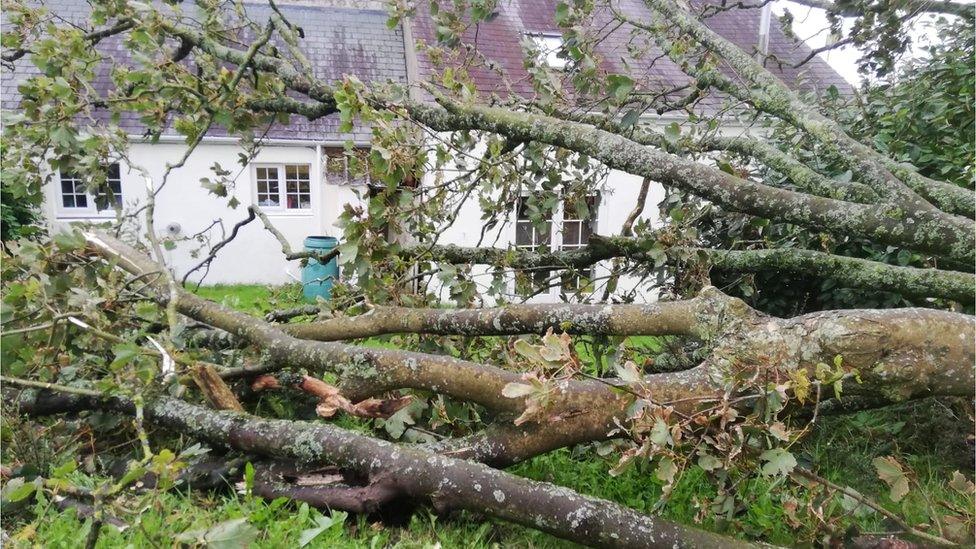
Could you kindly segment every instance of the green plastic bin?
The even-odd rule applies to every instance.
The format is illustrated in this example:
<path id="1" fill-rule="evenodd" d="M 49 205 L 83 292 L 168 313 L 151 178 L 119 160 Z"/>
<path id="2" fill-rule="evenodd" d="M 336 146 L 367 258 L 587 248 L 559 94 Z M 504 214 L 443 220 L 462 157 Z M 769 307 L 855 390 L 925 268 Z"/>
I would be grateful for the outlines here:
<path id="1" fill-rule="evenodd" d="M 324 264 L 314 259 L 308 259 L 306 264 L 302 271 L 303 296 L 307 301 L 314 302 L 320 297 L 328 301 L 331 297 L 331 292 L 334 282 L 339 278 L 339 271 L 337 257 L 333 258 Z M 327 253 L 335 248 L 338 244 L 338 239 L 328 236 L 308 236 L 304 242 L 305 250 L 322 254 Z"/>

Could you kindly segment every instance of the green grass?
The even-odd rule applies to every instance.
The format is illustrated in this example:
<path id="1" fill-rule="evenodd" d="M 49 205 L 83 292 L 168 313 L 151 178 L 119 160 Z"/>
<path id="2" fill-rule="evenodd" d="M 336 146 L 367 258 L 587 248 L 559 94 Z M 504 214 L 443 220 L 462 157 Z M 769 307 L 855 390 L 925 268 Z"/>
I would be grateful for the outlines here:
<path id="1" fill-rule="evenodd" d="M 222 285 L 204 286 L 198 289 L 196 293 L 204 298 L 209 299 L 252 314 L 262 315 L 276 309 L 284 309 L 304 304 L 301 294 L 301 287 L 298 283 L 275 287 L 264 285 Z"/>
<path id="2" fill-rule="evenodd" d="M 972 450 L 964 441 L 972 426 L 966 416 L 939 402 L 923 402 L 845 416 L 821 417 L 811 435 L 792 450 L 801 463 L 837 483 L 856 489 L 915 524 L 942 520 L 946 504 L 969 511 L 974 505 L 973 497 L 960 494 L 947 486 L 953 470 L 960 469 L 972 478 Z M 694 466 L 680 478 L 666 504 L 655 510 L 662 488 L 649 467 L 637 465 L 612 478 L 608 473 L 611 464 L 598 456 L 591 447 L 559 450 L 513 467 L 510 472 L 526 477 L 556 483 L 594 496 L 609 499 L 644 512 L 657 511 L 662 517 L 736 535 L 783 545 L 814 544 L 823 533 L 811 515 L 802 512 L 809 493 L 792 484 L 760 479 L 741 484 L 737 492 L 752 503 L 739 509 L 729 521 L 717 521 L 704 509 L 716 494 L 715 487 L 701 470 Z M 254 547 L 293 547 L 304 530 L 314 527 L 318 511 L 283 500 L 272 502 L 237 494 L 212 495 L 188 492 L 161 494 L 152 509 L 120 518 L 133 525 L 122 533 L 108 528 L 100 539 L 99 547 L 131 546 L 136 547 L 171 546 L 175 537 L 184 531 L 208 527 L 230 519 L 245 517 L 260 531 Z M 464 512 L 439 517 L 422 507 L 404 524 L 395 526 L 372 524 L 362 517 L 347 517 L 343 527 L 332 528 L 315 539 L 309 547 L 489 547 L 571 547 L 568 543 L 539 532 Z M 271 289 L 263 286 L 218 286 L 201 288 L 199 294 L 254 314 L 263 314 L 274 308 L 286 308 L 301 303 L 297 285 Z M 7 532 L 47 547 L 80 547 L 86 525 L 73 514 L 40 509 L 33 521 Z M 899 503 L 892 502 L 870 463 L 875 457 L 893 455 L 914 471 L 911 492 Z M 898 529 L 877 513 L 852 512 L 835 501 L 820 510 L 839 532 L 854 526 L 861 531 L 888 531 Z M 660 345 L 654 338 L 633 338 L 627 343 L 655 352 Z M 368 428 L 359 419 L 338 418 L 337 425 L 360 430 Z M 265 412 L 289 411 L 271 397 L 259 406 Z M 800 501 L 799 524 L 785 509 L 783 502 Z M 370 340 L 374 346 L 391 346 L 387 340 Z M 578 346 L 582 358 L 591 360 L 588 349 Z"/>

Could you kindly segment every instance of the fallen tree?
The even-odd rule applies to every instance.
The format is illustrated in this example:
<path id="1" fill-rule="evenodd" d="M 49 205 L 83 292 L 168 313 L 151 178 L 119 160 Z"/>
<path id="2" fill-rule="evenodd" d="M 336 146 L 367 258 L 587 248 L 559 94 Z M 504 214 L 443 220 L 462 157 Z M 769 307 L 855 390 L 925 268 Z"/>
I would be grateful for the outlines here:
<path id="1" fill-rule="evenodd" d="M 256 495 L 370 514 L 410 498 L 443 512 L 462 509 L 536 528 L 582 544 L 625 547 L 730 546 L 749 544 L 500 470 L 558 449 L 593 443 L 613 459 L 612 475 L 638 462 L 662 485 L 662 506 L 686 471 L 699 471 L 717 488 L 701 514 L 729 517 L 742 510 L 734 489 L 753 479 L 819 489 L 816 505 L 855 501 L 898 525 L 897 534 L 941 545 L 962 540 L 936 518 L 929 530 L 800 464 L 792 450 L 829 410 L 847 412 L 927 397 L 974 397 L 976 322 L 971 315 L 976 289 L 973 190 L 921 174 L 858 139 L 752 56 L 709 28 L 708 18 L 728 5 L 679 6 L 667 0 L 648 0 L 635 13 L 604 2 L 561 4 L 557 11 L 575 71 L 559 76 L 525 56 L 537 98 L 476 94 L 477 26 L 490 23 L 492 10 L 392 6 L 392 21 L 425 16 L 440 24 L 433 79 L 410 90 L 347 78 L 319 79 L 301 48 L 303 30 L 273 3 L 266 21 L 207 4 L 196 17 L 171 7 L 122 2 L 94 4 L 93 27 L 55 28 L 59 40 L 39 37 L 38 10 L 18 5 L 8 65 L 32 58 L 53 73 L 22 82 L 23 112 L 5 131 L 4 161 L 24 196 L 35 196 L 46 176 L 38 157 L 89 176 L 95 196 L 113 196 L 97 168 L 111 153 L 126 158 L 127 137 L 83 122 L 97 114 L 139 115 L 150 135 L 160 136 L 174 115 L 189 147 L 160 173 L 128 163 L 146 181 L 147 195 L 105 227 L 86 226 L 43 241 L 4 244 L 4 415 L 92 417 L 94 411 L 131 418 L 131 430 L 97 436 L 123 438 L 135 457 L 119 478 L 82 490 L 57 471 L 21 485 L 16 495 L 70 492 L 93 522 L 92 546 L 116 499 L 150 472 L 164 489 L 182 481 L 186 464 L 150 426 L 235 452 L 233 468 Z M 356 121 L 372 125 L 374 149 L 366 161 L 377 195 L 345 209 L 343 246 L 325 254 L 296 251 L 261 208 L 253 204 L 227 235 L 197 251 L 192 269 L 177 276 L 167 262 L 166 248 L 199 243 L 169 239 L 154 222 L 155 200 L 215 123 L 247 137 L 243 166 L 261 149 L 257 129 L 289 115 L 314 119 L 337 114 L 345 131 Z M 258 219 L 289 261 L 342 260 L 347 278 L 336 286 L 332 301 L 254 316 L 197 295 L 186 285 Z M 536 231 L 543 233 L 555 203 L 585 205 L 608 169 L 640 176 L 638 201 L 618 235 L 592 235 L 571 249 L 443 245 L 439 237 L 460 218 L 464 201 L 479 200 L 486 230 L 508 221 L 512 204 L 524 200 Z M 709 284 L 710 270 L 727 274 L 774 273 L 787 279 L 830 279 L 851 289 L 893 292 L 919 307 L 824 310 L 783 318 L 767 314 Z M 624 28 L 657 49 L 632 54 L 651 63 L 666 56 L 690 81 L 674 90 L 658 90 L 643 71 L 608 74 L 595 53 L 605 27 Z M 774 234 L 729 251 L 705 244 L 695 225 L 734 214 L 762 228 L 772 221 L 812 235 L 807 248 L 779 245 Z M 715 132 L 725 119 L 702 104 L 704 98 L 795 137 L 792 148 L 760 136 L 725 138 Z M 101 98 L 90 84 L 104 58 L 88 45 L 119 38 L 132 54 L 131 65 L 112 69 L 120 86 Z M 253 395 L 279 388 L 316 407 L 306 422 L 260 417 Z M 377 425 L 408 413 L 413 403 L 433 409 L 415 443 L 382 441 Z M 562 286 L 566 304 L 514 303 L 503 289 L 512 278 L 527 277 L 535 286 L 515 297 Z M 641 219 L 652 181 L 678 197 L 670 219 L 655 227 Z M 627 346 L 626 337 L 652 336 L 678 349 L 679 360 L 667 366 Z M 835 252 L 830 241 L 889 247 L 900 263 Z M 972 25 L 968 10 L 946 1 L 882 7 L 901 19 L 910 8 L 951 12 Z M 908 488 L 908 475 L 893 457 L 875 466 L 895 496 Z M 690 113 L 687 125 L 658 130 L 645 113 Z M 221 200 L 235 180 L 219 165 L 205 184 Z M 651 276 L 670 299 L 633 303 Z M 351 416 L 367 435 L 325 423 L 339 413 Z M 832 13 L 875 14 L 880 7 L 828 5 Z M 585 283 L 597 266 L 608 268 L 604 291 Z M 451 426 L 446 402 L 477 419 Z M 486 288 L 475 284 L 475 265 L 499 283 Z M 326 467 L 323 481 L 304 485 L 295 479 Z M 818 515 L 831 541 L 847 535 Z M 968 524 L 973 515 L 950 506 L 952 521 Z M 641 280 L 631 292 L 615 288 L 624 276 Z M 760 167 L 733 165 L 726 153 L 748 158 Z M 601 350 L 584 357 L 581 342 Z M 361 340 L 383 336 L 392 346 Z M 963 476 L 958 491 L 973 497 Z M 360 161 L 350 152 L 346 170 Z M 253 461 L 250 476 L 238 464 Z"/>

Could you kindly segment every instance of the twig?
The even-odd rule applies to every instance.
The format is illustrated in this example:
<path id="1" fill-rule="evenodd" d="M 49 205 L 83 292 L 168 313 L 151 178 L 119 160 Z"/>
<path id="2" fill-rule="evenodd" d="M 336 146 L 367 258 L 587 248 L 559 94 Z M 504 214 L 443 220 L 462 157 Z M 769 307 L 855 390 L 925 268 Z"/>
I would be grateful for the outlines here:
<path id="1" fill-rule="evenodd" d="M 9 384 L 17 387 L 41 389 L 58 392 L 93 397 L 105 397 L 104 394 L 98 391 L 44 382 L 29 380 L 13 377 L 0 375 L 0 383 Z"/>
<path id="2" fill-rule="evenodd" d="M 801 467 L 795 467 L 791 475 L 800 476 L 821 484 L 829 488 L 842 493 L 867 506 L 894 522 L 906 532 L 921 539 L 943 546 L 956 546 L 953 542 L 941 537 L 926 533 L 913 527 L 896 514 L 889 511 L 876 502 L 854 490 L 834 483 L 829 480 Z"/>

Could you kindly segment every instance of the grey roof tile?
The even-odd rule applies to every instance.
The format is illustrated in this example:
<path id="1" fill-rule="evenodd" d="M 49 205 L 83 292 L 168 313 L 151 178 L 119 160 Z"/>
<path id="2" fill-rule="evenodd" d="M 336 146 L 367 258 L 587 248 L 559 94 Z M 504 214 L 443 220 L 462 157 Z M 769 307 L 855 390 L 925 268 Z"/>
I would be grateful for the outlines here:
<path id="1" fill-rule="evenodd" d="M 315 76 L 328 80 L 340 79 L 344 74 L 354 74 L 365 82 L 395 82 L 406 84 L 406 68 L 402 30 L 387 28 L 387 14 L 380 10 L 357 9 L 302 5 L 289 5 L 282 3 L 279 8 L 288 20 L 304 29 L 306 38 L 301 41 L 301 48 L 313 65 Z M 275 124 L 267 133 L 267 138 L 312 141 L 352 140 L 369 141 L 370 128 L 357 125 L 351 133 L 340 133 L 338 115 L 333 115 L 309 122 L 295 115 L 288 125 Z M 111 80 L 111 65 L 124 63 L 129 59 L 119 36 L 99 42 L 98 50 L 114 61 L 101 63 L 93 83 L 100 94 L 107 94 L 114 86 Z M 20 99 L 16 84 L 40 72 L 26 57 L 18 61 L 13 75 L 4 73 L 0 98 L 4 110 L 16 109 Z M 87 0 L 42 0 L 51 12 L 76 23 L 84 22 L 89 12 Z M 266 3 L 244 3 L 248 16 L 257 21 L 266 20 L 272 12 Z M 131 134 L 142 134 L 146 129 L 131 112 L 121 116 L 120 126 Z M 224 128 L 213 128 L 207 135 L 226 136 Z M 109 119 L 107 111 L 96 114 L 103 122 Z"/>

